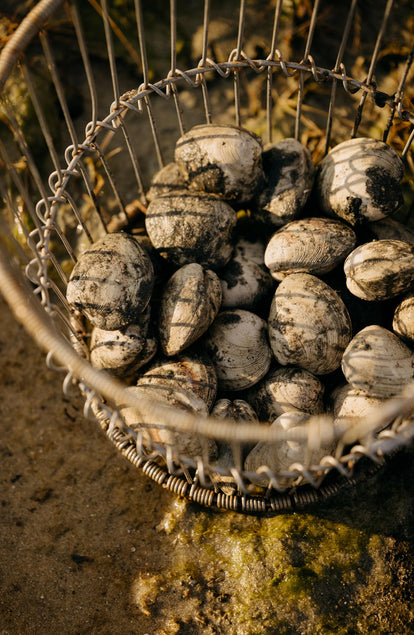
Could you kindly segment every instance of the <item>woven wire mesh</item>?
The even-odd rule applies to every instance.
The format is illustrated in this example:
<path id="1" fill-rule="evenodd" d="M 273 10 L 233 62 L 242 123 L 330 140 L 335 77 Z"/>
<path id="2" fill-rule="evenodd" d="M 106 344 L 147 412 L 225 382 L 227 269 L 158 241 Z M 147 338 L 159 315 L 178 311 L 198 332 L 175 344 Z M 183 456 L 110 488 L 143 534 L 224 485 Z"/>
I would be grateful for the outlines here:
<path id="1" fill-rule="evenodd" d="M 26 291 L 41 299 L 40 320 L 82 358 L 87 359 L 88 334 L 83 321 L 71 309 L 65 295 L 69 275 L 81 252 L 105 233 L 121 229 L 143 235 L 148 190 L 154 173 L 173 159 L 175 141 L 193 125 L 201 123 L 228 123 L 254 130 L 269 142 L 293 135 L 309 148 L 317 164 L 333 144 L 357 135 L 378 137 L 394 147 L 406 163 L 406 191 L 411 189 L 413 125 L 411 71 L 414 52 L 413 43 L 403 37 L 407 4 L 351 2 L 345 7 L 326 2 L 302 3 L 235 3 L 193 2 L 181 7 L 174 1 L 150 7 L 147 3 L 53 3 L 43 0 L 20 24 L 0 56 L 2 177 L 0 191 L 4 204 L 4 216 L 12 230 L 8 250 L 24 269 L 32 287 Z M 48 366 L 66 373 L 62 388 L 69 397 L 77 386 L 85 396 L 85 416 L 96 418 L 116 447 L 148 476 L 177 493 L 206 505 L 252 512 L 279 511 L 324 499 L 382 464 L 383 457 L 412 441 L 414 424 L 409 415 L 414 405 L 413 386 L 348 431 L 325 417 L 313 416 L 300 432 L 275 432 L 267 424 L 237 425 L 171 409 L 152 401 L 135 403 L 119 384 L 95 374 L 88 380 L 64 352 L 57 362 L 49 345 Z M 266 464 L 255 473 L 245 472 L 240 457 L 243 444 L 263 441 L 270 443 L 300 442 L 310 449 L 328 441 L 336 443 L 337 451 L 312 465 L 312 451 L 305 452 L 305 460 L 277 474 Z M 187 456 L 176 446 L 148 440 L 145 426 L 133 429 L 124 422 L 115 404 L 123 402 L 146 412 L 154 426 L 190 433 L 199 439 L 202 450 L 197 456 Z M 221 468 L 208 457 L 208 439 L 232 443 L 233 466 Z M 393 423 L 377 435 L 369 434 L 391 419 Z M 234 486 L 230 492 L 218 484 L 223 478 Z M 406 219 L 411 215 L 412 203 L 405 211 Z"/>

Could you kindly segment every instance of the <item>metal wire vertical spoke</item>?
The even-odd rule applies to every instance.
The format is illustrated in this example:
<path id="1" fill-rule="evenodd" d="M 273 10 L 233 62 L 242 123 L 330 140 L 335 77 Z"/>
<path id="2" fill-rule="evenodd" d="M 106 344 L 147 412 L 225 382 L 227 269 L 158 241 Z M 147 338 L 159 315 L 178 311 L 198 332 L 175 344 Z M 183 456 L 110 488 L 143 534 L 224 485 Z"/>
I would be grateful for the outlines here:
<path id="1" fill-rule="evenodd" d="M 266 92 L 266 105 L 267 127 L 267 132 L 268 142 L 271 143 L 273 134 L 272 125 L 273 97 L 272 99 L 272 87 L 273 69 L 269 66 L 267 71 Z M 278 0 L 275 7 L 275 11 L 273 25 L 271 45 L 270 52 L 267 59 L 273 60 L 275 55 L 278 37 L 280 20 L 282 10 L 283 0 Z"/>
<path id="2" fill-rule="evenodd" d="M 404 93 L 404 87 L 408 77 L 409 72 L 412 66 L 414 59 L 414 46 L 413 46 L 407 59 L 405 65 L 404 71 L 402 75 L 396 92 L 394 96 L 394 100 L 384 132 L 383 137 L 383 141 L 386 142 L 388 137 L 389 132 L 393 123 L 394 118 L 396 110 L 402 108 L 402 101 Z"/>
<path id="3" fill-rule="evenodd" d="M 371 84 L 382 42 L 393 4 L 393 0 L 388 0 L 384 12 L 380 28 L 377 37 L 373 53 L 371 59 L 367 77 L 365 81 L 368 86 Z M 356 137 L 361 120 L 364 107 L 368 93 L 363 92 L 356 114 L 353 128 L 351 136 Z"/>
<path id="4" fill-rule="evenodd" d="M 357 0 L 352 0 L 345 25 L 334 68 L 334 72 L 338 73 L 341 67 L 344 53 L 346 48 L 357 3 Z M 326 132 L 325 151 L 325 155 L 328 151 L 330 142 L 333 116 L 336 93 L 337 85 L 338 80 L 334 78 L 332 81 L 332 85 L 327 120 Z"/>
<path id="5" fill-rule="evenodd" d="M 245 0 L 241 0 L 240 4 L 239 15 L 238 29 L 236 49 L 235 51 L 234 60 L 240 60 L 243 40 L 246 5 Z M 234 71 L 234 85 L 235 107 L 235 117 L 237 126 L 241 126 L 240 85 L 240 78 L 239 71 L 236 67 Z"/>
<path id="6" fill-rule="evenodd" d="M 122 131 L 130 159 L 135 178 L 137 183 L 139 197 L 145 205 L 146 201 L 145 192 L 143 182 L 140 165 L 130 136 L 128 133 L 127 127 L 125 121 L 123 117 L 119 117 L 118 122 L 119 126 Z"/>
<path id="7" fill-rule="evenodd" d="M 107 0 L 102 0 L 102 13 L 104 25 L 105 36 L 110 68 L 113 91 L 114 99 L 114 109 L 116 110 L 119 106 L 119 101 L 120 95 L 118 77 L 113 44 L 112 31 L 110 24 L 107 4 Z"/>
<path id="8" fill-rule="evenodd" d="M 69 134 L 72 142 L 74 155 L 78 150 L 78 140 L 74 125 L 71 116 L 66 97 L 64 88 L 60 80 L 50 44 L 46 32 L 41 32 L 39 35 L 43 50 L 56 92 L 64 117 Z"/>
<path id="9" fill-rule="evenodd" d="M 88 84 L 89 92 L 91 99 L 91 129 L 89 134 L 92 134 L 96 127 L 98 112 L 98 101 L 95 81 L 94 80 L 93 72 L 89 57 L 86 43 L 82 27 L 76 2 L 73 2 L 69 7 L 70 15 L 72 19 L 77 38 L 78 43 Z"/>
<path id="10" fill-rule="evenodd" d="M 302 63 L 307 63 L 310 54 L 317 18 L 319 8 L 320 0 L 315 0 L 315 3 L 313 7 L 312 13 L 304 54 L 302 59 Z M 303 71 L 299 71 L 299 80 L 297 104 L 296 108 L 295 131 L 294 135 L 295 139 L 299 140 L 300 134 L 301 115 L 303 98 L 304 88 L 304 79 L 305 75 Z"/>

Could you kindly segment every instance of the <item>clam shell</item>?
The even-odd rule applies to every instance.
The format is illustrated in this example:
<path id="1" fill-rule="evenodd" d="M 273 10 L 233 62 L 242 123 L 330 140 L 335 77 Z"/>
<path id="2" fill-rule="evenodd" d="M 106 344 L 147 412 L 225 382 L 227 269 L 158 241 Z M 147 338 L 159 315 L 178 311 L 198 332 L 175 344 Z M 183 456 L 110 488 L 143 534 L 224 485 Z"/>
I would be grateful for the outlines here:
<path id="1" fill-rule="evenodd" d="M 335 215 L 354 225 L 366 220 L 371 221 L 379 220 L 395 212 L 402 203 L 401 180 L 403 176 L 403 164 L 397 153 L 389 146 L 381 141 L 369 138 L 355 138 L 343 142 L 333 148 L 321 162 L 317 182 L 317 190 L 322 208 L 326 213 Z"/>
<path id="2" fill-rule="evenodd" d="M 179 266 L 195 262 L 215 270 L 225 265 L 231 257 L 233 248 L 232 243 L 234 230 L 236 223 L 236 213 L 232 207 L 212 194 L 198 193 L 190 193 L 185 190 L 175 194 L 163 195 L 152 201 L 148 207 L 146 217 L 146 229 L 152 243 L 160 255 L 167 260 Z"/>
<path id="3" fill-rule="evenodd" d="M 150 202 L 162 195 L 176 192 L 178 190 L 183 190 L 185 187 L 185 182 L 177 165 L 175 162 L 170 162 L 155 174 L 151 182 L 150 188 L 147 194 L 147 200 Z"/>
<path id="4" fill-rule="evenodd" d="M 323 409 L 324 386 L 318 377 L 304 369 L 296 367 L 284 367 L 271 370 L 264 378 L 249 391 L 248 395 L 249 401 L 253 406 L 262 421 L 271 421 L 285 412 L 294 410 L 314 414 L 321 413 Z"/>
<path id="5" fill-rule="evenodd" d="M 395 333 L 404 340 L 413 343 L 414 341 L 414 290 L 404 297 L 395 309 L 392 326 Z"/>
<path id="6" fill-rule="evenodd" d="M 194 127 L 177 141 L 175 151 L 175 160 L 190 189 L 213 193 L 231 202 L 241 204 L 250 200 L 263 181 L 262 162 L 262 146 L 260 138 L 247 130 L 233 126 L 208 124 Z"/>
<path id="7" fill-rule="evenodd" d="M 219 278 L 213 271 L 204 269 L 198 263 L 191 263 L 182 267 L 175 272 L 167 282 L 162 292 L 160 303 L 158 324 L 160 344 L 164 353 L 169 356 L 177 354 L 195 342 L 209 327 L 218 313 L 222 299 L 222 290 Z"/>
<path id="8" fill-rule="evenodd" d="M 336 388 L 331 395 L 332 407 L 332 412 L 334 419 L 333 424 L 343 424 L 347 426 L 354 426 L 363 418 L 371 413 L 385 402 L 387 398 L 376 397 L 355 389 L 350 383 Z M 392 419 L 380 425 L 374 432 L 377 433 L 391 423 Z M 370 438 L 364 437 L 359 440 L 363 443 L 368 442 Z"/>
<path id="9" fill-rule="evenodd" d="M 347 381 L 355 388 L 373 396 L 386 398 L 397 394 L 413 379 L 414 357 L 409 348 L 392 332 L 382 327 L 375 325 L 370 325 L 357 333 L 350 342 L 344 353 L 342 363 L 342 370 Z"/>
<path id="10" fill-rule="evenodd" d="M 257 264 L 252 260 L 247 259 L 240 256 L 234 256 L 220 272 L 220 279 L 223 299 L 222 304 L 222 308 L 240 308 L 250 310 L 260 307 L 269 297 L 274 287 L 274 283 L 269 273 L 264 267 Z"/>
<path id="11" fill-rule="evenodd" d="M 277 280 L 281 280 L 291 273 L 305 272 L 317 275 L 329 272 L 345 259 L 348 254 L 355 248 L 356 236 L 353 230 L 340 221 L 322 218 L 306 218 L 289 223 L 272 236 L 267 246 L 264 257 L 265 264 L 269 269 L 272 276 Z"/>
<path id="12" fill-rule="evenodd" d="M 250 405 L 245 401 L 241 399 L 232 400 L 224 398 L 217 401 L 212 411 L 212 416 L 225 419 L 232 419 L 236 426 L 238 422 L 252 422 L 252 424 L 259 423 L 256 414 Z M 247 448 L 240 445 L 235 447 L 233 452 L 231 445 L 225 443 L 218 443 L 218 454 L 216 462 L 216 466 L 222 468 L 230 468 L 235 467 L 242 468 L 242 459 L 244 454 L 247 453 Z M 228 495 L 234 494 L 237 489 L 236 483 L 231 475 L 223 475 L 217 472 L 210 474 L 216 489 L 220 489 L 222 492 Z"/>
<path id="13" fill-rule="evenodd" d="M 179 355 L 174 358 L 159 358 L 151 364 L 149 368 L 137 379 L 137 386 L 164 386 L 168 389 L 174 389 L 178 388 L 192 391 L 200 398 L 204 401 L 209 409 L 213 406 L 217 392 L 217 378 L 215 369 L 210 359 L 205 355 L 192 353 Z"/>
<path id="14" fill-rule="evenodd" d="M 351 338 L 351 322 L 347 309 L 338 294 L 327 284 L 314 276 L 304 273 L 288 275 L 276 289 L 269 315 L 269 341 L 276 359 L 280 364 L 299 366 L 317 375 L 323 375 L 334 371 L 340 366 L 342 355 Z"/>
<path id="15" fill-rule="evenodd" d="M 271 360 L 271 351 L 268 343 L 266 322 L 254 313 L 240 309 L 221 311 L 207 333 L 204 340 L 204 346 L 216 367 L 219 389 L 226 391 L 234 391 L 243 390 L 257 383 L 268 371 Z"/>
<path id="16" fill-rule="evenodd" d="M 217 450 L 216 443 L 209 439 L 202 441 L 195 434 L 176 432 L 171 429 L 162 426 L 163 421 L 154 421 L 146 410 L 118 404 L 119 411 L 126 424 L 136 431 L 143 430 L 143 441 L 147 446 L 153 442 L 167 445 L 172 447 L 173 455 L 189 456 L 193 458 L 207 456 L 211 459 L 216 458 Z M 125 389 L 136 397 L 148 399 L 156 401 L 163 405 L 173 407 L 179 410 L 194 412 L 202 416 L 207 416 L 208 412 L 206 404 L 194 392 L 183 389 L 168 390 L 164 387 L 148 386 L 131 386 Z"/>
<path id="17" fill-rule="evenodd" d="M 312 189 L 315 172 L 310 153 L 307 148 L 292 137 L 266 147 L 263 153 L 263 168 L 267 180 L 267 184 L 258 196 L 256 204 L 258 209 L 256 216 L 273 227 L 279 227 L 298 217 L 307 200 Z"/>
<path id="18" fill-rule="evenodd" d="M 402 240 L 412 244 L 414 241 L 414 232 L 409 229 L 408 227 L 392 218 L 387 217 L 379 221 L 372 222 L 368 224 L 368 229 L 370 232 L 373 239 L 378 240 L 388 239 L 397 240 Z"/>
<path id="19" fill-rule="evenodd" d="M 276 477 L 281 488 L 286 488 L 291 486 L 301 479 L 301 474 L 291 476 L 283 473 L 290 472 L 294 463 L 318 465 L 324 456 L 332 453 L 333 445 L 328 445 L 311 450 L 305 441 L 285 441 L 272 444 L 261 442 L 256 445 L 247 456 L 245 462 L 245 470 L 252 473 L 257 471 L 262 466 L 267 466 Z M 291 412 L 282 413 L 272 424 L 272 428 L 284 430 L 294 430 L 304 425 L 309 418 L 309 413 Z M 269 483 L 269 478 L 263 474 L 255 477 L 254 482 L 265 488 Z"/>
<path id="20" fill-rule="evenodd" d="M 93 366 L 101 370 L 105 370 L 118 377 L 129 377 L 133 375 L 143 366 L 153 358 L 157 350 L 157 340 L 147 334 L 148 328 L 143 328 L 141 324 L 134 324 L 124 328 L 123 330 L 108 331 L 94 327 L 91 334 L 90 351 L 90 361 Z"/>
<path id="21" fill-rule="evenodd" d="M 382 240 L 366 243 L 361 245 L 351 252 L 345 261 L 344 266 L 347 287 L 353 294 L 362 299 L 368 301 L 389 299 L 408 291 L 414 284 L 414 244 L 410 244 L 404 241 L 392 240 Z"/>
<path id="22" fill-rule="evenodd" d="M 255 236 L 244 235 L 237 238 L 234 247 L 234 257 L 241 257 L 253 261 L 257 264 L 262 266 L 264 263 L 264 254 L 266 245 L 263 240 Z"/>
<path id="23" fill-rule="evenodd" d="M 138 315 L 148 306 L 154 283 L 154 273 L 151 261 L 146 252 L 131 235 L 120 233 L 112 233 L 99 240 L 81 254 L 71 273 L 67 288 L 66 296 L 70 305 L 84 314 L 94 326 L 107 330 L 116 330 L 135 323 Z"/>

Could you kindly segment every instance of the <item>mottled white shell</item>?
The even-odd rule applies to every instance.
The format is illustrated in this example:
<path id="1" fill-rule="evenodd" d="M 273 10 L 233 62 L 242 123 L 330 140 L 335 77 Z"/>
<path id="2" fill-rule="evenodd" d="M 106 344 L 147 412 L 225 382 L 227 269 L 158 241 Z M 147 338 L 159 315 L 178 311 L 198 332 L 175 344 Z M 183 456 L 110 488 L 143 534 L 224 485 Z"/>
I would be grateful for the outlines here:
<path id="1" fill-rule="evenodd" d="M 306 441 L 287 441 L 271 444 L 261 442 L 256 445 L 247 456 L 245 462 L 245 471 L 250 472 L 255 472 L 262 466 L 267 466 L 276 477 L 281 487 L 291 487 L 300 478 L 300 474 L 289 476 L 280 473 L 291 471 L 291 467 L 294 463 L 318 465 L 323 457 L 331 454 L 333 447 L 330 445 L 311 450 L 308 447 Z M 310 415 L 306 413 L 290 411 L 282 414 L 273 422 L 271 427 L 276 429 L 293 431 L 305 425 Z M 254 478 L 254 482 L 264 487 L 268 485 L 269 479 L 264 474 Z"/>
<path id="2" fill-rule="evenodd" d="M 223 299 L 222 304 L 222 308 L 240 308 L 250 310 L 260 307 L 269 297 L 273 289 L 274 285 L 273 279 L 267 270 L 252 260 L 238 256 L 234 256 L 220 272 L 220 279 Z"/>
<path id="3" fill-rule="evenodd" d="M 131 235 L 120 233 L 112 233 L 99 240 L 81 254 L 71 273 L 66 294 L 69 304 L 84 314 L 94 326 L 107 330 L 115 330 L 137 322 L 138 315 L 146 308 L 150 299 L 154 283 L 154 273 L 151 261 L 146 252 Z"/>
<path id="4" fill-rule="evenodd" d="M 211 192 L 229 201 L 240 204 L 249 201 L 263 181 L 262 162 L 262 146 L 260 138 L 247 130 L 233 126 L 208 124 L 194 127 L 177 141 L 175 151 L 175 160 L 190 189 L 198 191 Z"/>
<path id="5" fill-rule="evenodd" d="M 146 219 L 146 229 L 153 245 L 161 256 L 179 266 L 195 262 L 215 270 L 225 265 L 231 257 L 233 248 L 232 244 L 233 234 L 236 223 L 236 213 L 230 205 L 211 194 L 200 193 L 191 193 L 185 190 L 178 193 L 160 196 L 150 203 L 147 210 Z"/>
<path id="6" fill-rule="evenodd" d="M 351 322 L 347 309 L 339 296 L 331 287 L 321 280 L 309 274 L 298 273 L 287 276 L 276 289 L 269 315 L 269 341 L 276 359 L 281 365 L 293 365 L 302 367 L 317 375 L 323 375 L 334 371 L 340 366 L 342 355 L 351 338 Z"/>
<path id="7" fill-rule="evenodd" d="M 271 421 L 285 412 L 294 410 L 314 414 L 321 413 L 323 409 L 324 386 L 319 378 L 303 368 L 293 367 L 281 367 L 271 371 L 256 385 L 248 393 L 249 402 L 253 405 L 258 415 L 262 421 Z"/>
<path id="8" fill-rule="evenodd" d="M 221 311 L 207 333 L 204 342 L 205 348 L 215 365 L 218 379 L 219 388 L 225 391 L 234 391 L 243 390 L 257 383 L 268 371 L 271 360 L 271 352 L 267 338 L 267 327 L 266 322 L 254 313 L 240 309 Z"/>
<path id="9" fill-rule="evenodd" d="M 160 196 L 176 192 L 178 190 L 183 190 L 185 187 L 185 182 L 177 165 L 175 162 L 170 162 L 155 174 L 151 182 L 150 188 L 147 194 L 147 200 L 150 202 Z"/>
<path id="10" fill-rule="evenodd" d="M 402 203 L 401 182 L 403 174 L 403 164 L 397 153 L 389 146 L 381 141 L 369 138 L 355 138 L 343 142 L 333 148 L 321 162 L 317 182 L 317 190 L 323 210 L 327 213 L 336 215 L 353 225 L 358 224 L 365 220 L 376 221 L 395 212 Z"/>
<path id="11" fill-rule="evenodd" d="M 267 246 L 264 257 L 265 264 L 269 269 L 272 276 L 277 280 L 281 280 L 291 273 L 307 272 L 312 274 L 319 275 L 329 272 L 342 262 L 355 246 L 356 236 L 352 229 L 340 221 L 331 219 L 319 218 L 307 218 L 290 222 L 274 234 L 271 238 Z"/>
<path id="12" fill-rule="evenodd" d="M 177 453 L 195 458 L 205 455 L 205 448 L 197 436 L 187 433 L 180 433 L 161 426 L 162 422 L 153 420 L 144 408 L 140 409 L 118 404 L 120 413 L 126 424 L 136 431 L 142 430 L 144 443 L 149 444 L 153 442 L 172 446 L 173 454 Z M 207 416 L 208 412 L 206 404 L 194 392 L 183 389 L 167 390 L 163 387 L 159 388 L 155 386 L 131 386 L 125 389 L 135 397 L 156 401 L 163 405 L 169 406 L 186 411 L 194 412 L 203 416 Z M 216 457 L 217 449 L 215 442 L 207 439 L 206 443 L 208 455 L 212 458 Z"/>
<path id="13" fill-rule="evenodd" d="M 404 297 L 395 309 L 393 320 L 393 329 L 396 334 L 403 339 L 414 344 L 414 290 Z"/>
<path id="14" fill-rule="evenodd" d="M 369 415 L 385 402 L 387 398 L 376 397 L 355 389 L 350 383 L 336 388 L 331 395 L 332 407 L 332 412 L 334 419 L 333 424 L 343 424 L 350 427 L 355 426 L 360 420 Z M 387 423 L 382 422 L 374 432 L 375 433 L 385 428 L 392 421 L 391 417 Z M 369 439 L 364 437 L 359 441 L 364 442 Z"/>
<path id="15" fill-rule="evenodd" d="M 195 342 L 209 327 L 218 313 L 222 299 L 222 290 L 220 280 L 212 270 L 205 270 L 200 264 L 192 263 L 182 267 L 175 272 L 164 286 L 161 296 L 158 323 L 160 344 L 164 353 L 169 356 L 177 354 Z"/>
<path id="16" fill-rule="evenodd" d="M 188 354 L 182 354 L 172 359 L 160 358 L 151 363 L 150 367 L 137 379 L 137 386 L 154 386 L 160 387 L 164 386 L 168 389 L 174 389 L 178 388 L 192 391 L 200 398 L 204 401 L 209 409 L 213 406 L 217 392 L 217 378 L 214 366 L 209 358 L 205 355 L 192 353 Z"/>
<path id="17" fill-rule="evenodd" d="M 364 300 L 368 301 L 389 299 L 407 291 L 414 285 L 414 244 L 396 240 L 382 240 L 365 243 L 351 252 L 345 261 L 344 266 L 347 287 L 351 293 Z"/>
<path id="18" fill-rule="evenodd" d="M 257 217 L 274 227 L 279 227 L 298 217 L 299 214 L 307 201 L 313 185 L 315 170 L 309 150 L 298 141 L 292 138 L 288 138 L 266 147 L 263 153 L 263 168 L 267 180 L 267 184 L 257 198 Z"/>
<path id="19" fill-rule="evenodd" d="M 157 349 L 157 340 L 153 337 L 148 335 L 148 323 L 146 315 L 139 323 L 128 326 L 121 330 L 108 331 L 94 327 L 91 334 L 90 347 L 90 356 L 91 364 L 96 368 L 109 371 L 115 376 L 126 377 L 134 374 L 143 366 L 153 358 Z M 145 314 L 150 313 L 145 310 Z"/>
<path id="20" fill-rule="evenodd" d="M 397 394 L 413 379 L 414 357 L 409 348 L 392 332 L 382 327 L 375 325 L 371 325 L 358 332 L 350 342 L 344 353 L 342 363 L 342 370 L 347 381 L 355 388 L 373 396 L 382 397 L 390 397 Z"/>

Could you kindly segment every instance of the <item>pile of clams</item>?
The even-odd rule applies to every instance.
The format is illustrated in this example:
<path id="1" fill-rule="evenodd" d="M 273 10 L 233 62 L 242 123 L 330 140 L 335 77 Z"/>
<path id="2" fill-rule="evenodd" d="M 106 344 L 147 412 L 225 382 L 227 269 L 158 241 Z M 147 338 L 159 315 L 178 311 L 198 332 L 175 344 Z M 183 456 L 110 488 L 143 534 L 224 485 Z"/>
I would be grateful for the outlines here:
<path id="1" fill-rule="evenodd" d="M 89 354 L 92 365 L 124 379 L 132 392 L 202 414 L 255 425 L 259 420 L 281 430 L 300 429 L 312 415 L 325 413 L 346 426 L 355 426 L 358 416 L 371 412 L 413 380 L 414 348 L 414 233 L 392 217 L 403 203 L 402 190 L 403 164 L 397 153 L 384 142 L 358 137 L 335 146 L 316 167 L 307 148 L 290 138 L 263 148 L 261 139 L 247 130 L 231 126 L 209 124 L 194 127 L 176 142 L 174 161 L 154 176 L 148 195 L 144 239 L 130 229 L 105 235 L 80 255 L 67 285 L 67 299 L 75 314 L 81 314 L 89 321 Z M 336 452 L 332 441 L 310 448 L 305 442 L 293 441 L 275 444 L 226 444 L 164 430 L 143 413 L 119 404 L 120 411 L 129 427 L 144 430 L 144 441 L 150 448 L 158 443 L 169 445 L 175 458 L 183 455 L 209 461 L 212 487 L 227 494 L 238 490 L 231 471 L 241 470 L 256 488 L 274 486 L 267 474 L 275 474 L 281 489 L 299 484 L 305 479 L 297 465 L 318 466 L 324 456 Z"/>

